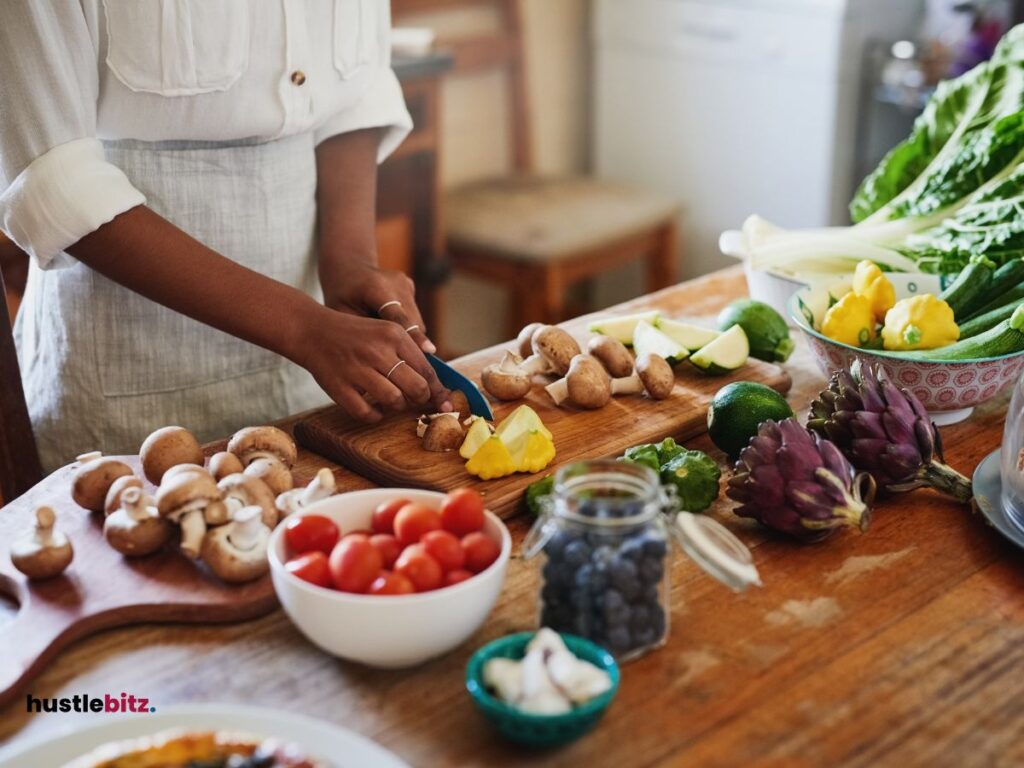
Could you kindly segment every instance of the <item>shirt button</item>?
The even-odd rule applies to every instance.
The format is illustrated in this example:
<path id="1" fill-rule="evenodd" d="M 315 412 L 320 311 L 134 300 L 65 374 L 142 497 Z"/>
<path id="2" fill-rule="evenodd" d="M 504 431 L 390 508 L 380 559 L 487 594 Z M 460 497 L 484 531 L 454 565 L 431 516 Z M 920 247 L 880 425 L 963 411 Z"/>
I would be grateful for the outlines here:
<path id="1" fill-rule="evenodd" d="M 301 86 L 305 83 L 306 79 L 306 75 L 300 70 L 296 70 L 291 74 L 290 78 L 292 83 L 297 86 Z"/>

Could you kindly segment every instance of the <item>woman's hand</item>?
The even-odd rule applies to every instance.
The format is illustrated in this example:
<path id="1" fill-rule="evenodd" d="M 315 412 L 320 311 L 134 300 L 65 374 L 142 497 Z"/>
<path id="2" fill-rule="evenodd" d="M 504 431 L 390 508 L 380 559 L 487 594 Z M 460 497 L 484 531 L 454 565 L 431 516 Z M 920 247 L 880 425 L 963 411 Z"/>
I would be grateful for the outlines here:
<path id="1" fill-rule="evenodd" d="M 436 353 L 436 348 L 426 335 L 424 322 L 415 300 L 415 286 L 413 280 L 402 272 L 382 269 L 366 263 L 347 264 L 343 274 L 339 275 L 338 285 L 324 285 L 326 306 L 339 311 L 380 318 L 395 323 L 409 334 L 418 347 L 425 352 Z"/>
<path id="2" fill-rule="evenodd" d="M 400 411 L 412 406 L 434 412 L 451 410 L 448 391 L 442 385 L 420 349 L 400 324 L 321 308 L 306 324 L 298 353 L 291 357 L 310 372 L 331 398 L 354 418 L 363 421 L 378 421 L 385 410 Z"/>

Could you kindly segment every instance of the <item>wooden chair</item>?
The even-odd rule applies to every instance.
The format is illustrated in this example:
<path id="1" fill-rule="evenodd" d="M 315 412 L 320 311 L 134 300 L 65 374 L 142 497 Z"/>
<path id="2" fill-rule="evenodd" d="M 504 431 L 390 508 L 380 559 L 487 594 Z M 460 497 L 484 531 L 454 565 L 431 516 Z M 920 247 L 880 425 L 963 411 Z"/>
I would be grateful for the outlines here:
<path id="1" fill-rule="evenodd" d="M 6 310 L 0 313 L 0 504 L 8 503 L 36 484 L 43 477 L 20 376 L 20 371 L 16 354 L 10 317 Z M 8 296 L 4 281 L 4 270 L 8 270 L 8 275 L 19 271 L 25 257 L 24 253 L 0 234 L 0 295 Z"/>
<path id="2" fill-rule="evenodd" d="M 678 206 L 674 201 L 617 183 L 585 177 L 558 178 L 534 175 L 527 97 L 522 25 L 518 0 L 398 0 L 395 7 L 414 6 L 418 11 L 461 5 L 496 5 L 501 22 L 500 32 L 483 35 L 442 39 L 439 44 L 454 54 L 453 76 L 499 70 L 505 74 L 509 106 L 512 173 L 505 177 L 486 179 L 455 189 L 447 196 L 445 212 L 448 249 L 453 268 L 504 285 L 510 294 L 506 335 L 513 338 L 525 323 L 537 321 L 552 323 L 565 319 L 567 288 L 639 259 L 645 259 L 647 290 L 652 291 L 674 284 L 676 272 Z"/>

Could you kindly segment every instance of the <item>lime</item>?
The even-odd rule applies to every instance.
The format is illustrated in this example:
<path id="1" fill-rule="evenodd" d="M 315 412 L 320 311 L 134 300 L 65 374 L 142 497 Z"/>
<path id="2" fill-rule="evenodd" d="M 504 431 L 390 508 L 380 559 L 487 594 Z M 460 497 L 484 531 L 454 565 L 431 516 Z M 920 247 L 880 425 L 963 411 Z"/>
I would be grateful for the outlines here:
<path id="1" fill-rule="evenodd" d="M 707 416 L 708 432 L 712 442 L 734 461 L 738 458 L 740 452 L 757 433 L 760 423 L 770 419 L 778 421 L 793 416 L 793 411 L 783 396 L 770 387 L 754 382 L 739 381 L 729 384 L 718 391 L 709 406 Z"/>
<path id="2" fill-rule="evenodd" d="M 719 329 L 724 331 L 735 325 L 742 327 L 747 336 L 752 356 L 770 362 L 785 362 L 795 347 L 785 321 L 771 306 L 752 299 L 739 299 L 727 306 L 719 315 L 717 320 Z"/>

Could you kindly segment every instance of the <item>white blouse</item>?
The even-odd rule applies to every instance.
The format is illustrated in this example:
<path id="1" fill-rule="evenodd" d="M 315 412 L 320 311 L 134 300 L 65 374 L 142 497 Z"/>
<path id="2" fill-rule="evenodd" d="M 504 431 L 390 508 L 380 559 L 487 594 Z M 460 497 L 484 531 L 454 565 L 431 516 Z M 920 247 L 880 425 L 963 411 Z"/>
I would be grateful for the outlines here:
<path id="1" fill-rule="evenodd" d="M 267 140 L 313 130 L 317 143 L 336 134 L 369 127 L 385 127 L 378 156 L 383 160 L 413 127 L 397 79 L 390 67 L 390 0 L 0 0 L 0 228 L 44 267 L 74 263 L 62 251 L 119 214 L 146 201 L 120 170 L 105 160 L 102 139 L 226 141 L 257 138 Z"/>

